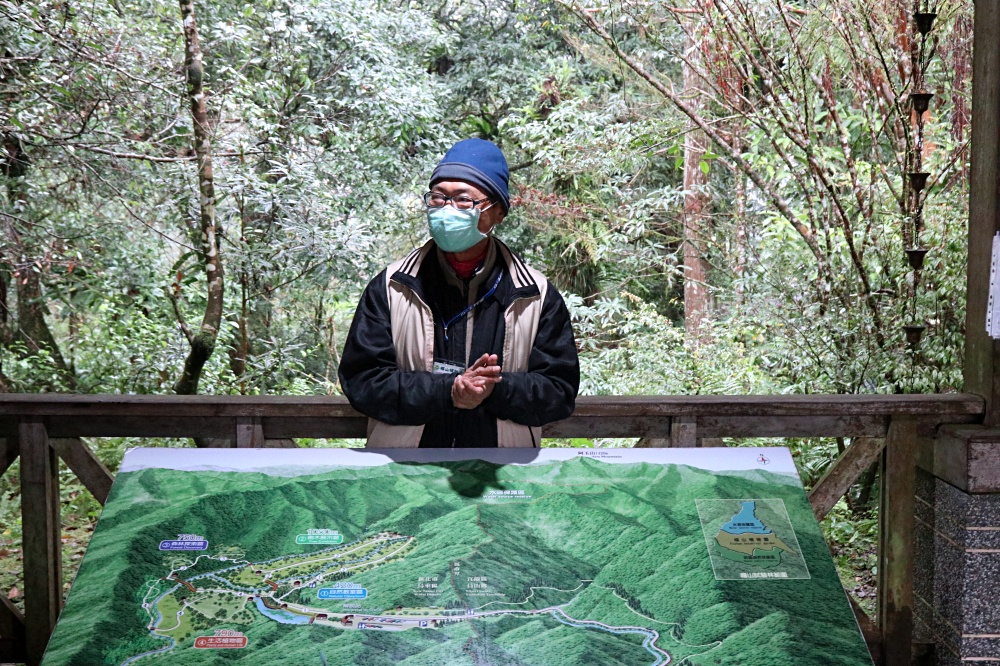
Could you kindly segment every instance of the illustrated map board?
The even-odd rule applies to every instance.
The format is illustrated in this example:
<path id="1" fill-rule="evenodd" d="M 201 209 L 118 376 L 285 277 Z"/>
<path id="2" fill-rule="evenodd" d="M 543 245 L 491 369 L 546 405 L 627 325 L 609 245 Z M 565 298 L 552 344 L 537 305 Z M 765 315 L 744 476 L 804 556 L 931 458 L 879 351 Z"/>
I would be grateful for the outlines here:
<path id="1" fill-rule="evenodd" d="M 128 451 L 44 658 L 43 666 L 147 666 L 228 664 L 462 666 L 714 666 L 871 666 L 870 658 L 787 448 L 633 449 L 431 449 L 367 451 L 356 449 L 148 449 Z"/>

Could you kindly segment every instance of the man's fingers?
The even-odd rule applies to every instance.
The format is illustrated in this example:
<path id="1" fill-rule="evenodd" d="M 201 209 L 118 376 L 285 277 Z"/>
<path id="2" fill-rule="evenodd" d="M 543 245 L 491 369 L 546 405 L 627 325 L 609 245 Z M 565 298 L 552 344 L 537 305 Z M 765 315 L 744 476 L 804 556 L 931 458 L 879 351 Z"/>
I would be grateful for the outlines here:
<path id="1" fill-rule="evenodd" d="M 454 386 L 455 390 L 460 394 L 468 392 L 471 385 L 470 379 L 463 375 L 457 375 Z"/>
<path id="2" fill-rule="evenodd" d="M 495 354 L 483 354 L 470 366 L 466 372 L 472 372 L 494 367 L 499 368 L 498 363 L 498 356 Z"/>
<path id="3" fill-rule="evenodd" d="M 497 355 L 483 354 L 464 374 L 456 375 L 453 386 L 453 402 L 456 407 L 463 409 L 475 409 L 492 393 L 493 385 L 501 381 L 501 368 L 497 363 Z"/>
<path id="4" fill-rule="evenodd" d="M 501 379 L 501 375 L 482 375 L 480 376 L 466 377 L 464 381 L 465 385 L 470 385 L 481 386 L 487 384 L 493 384 L 498 383 Z"/>

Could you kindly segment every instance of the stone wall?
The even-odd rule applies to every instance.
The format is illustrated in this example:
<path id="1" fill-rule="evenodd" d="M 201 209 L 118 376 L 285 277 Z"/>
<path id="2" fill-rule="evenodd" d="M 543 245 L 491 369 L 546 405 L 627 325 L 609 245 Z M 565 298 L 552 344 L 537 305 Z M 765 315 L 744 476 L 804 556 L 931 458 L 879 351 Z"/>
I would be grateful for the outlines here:
<path id="1" fill-rule="evenodd" d="M 933 472 L 922 469 L 917 470 L 916 498 L 914 594 L 914 641 L 935 644 L 936 663 L 940 666 L 958 666 L 1000 664 L 1000 492 L 968 492 L 970 472 L 983 470 L 967 470 L 964 478 L 937 465 Z M 992 451 L 986 448 L 988 462 L 1000 458 L 1000 441 Z M 982 453 L 984 441 L 981 435 L 968 445 Z M 941 445 L 948 451 L 955 452 L 954 437 Z M 988 486 L 972 483 L 980 491 Z M 945 440 L 953 435 L 945 432 Z"/>

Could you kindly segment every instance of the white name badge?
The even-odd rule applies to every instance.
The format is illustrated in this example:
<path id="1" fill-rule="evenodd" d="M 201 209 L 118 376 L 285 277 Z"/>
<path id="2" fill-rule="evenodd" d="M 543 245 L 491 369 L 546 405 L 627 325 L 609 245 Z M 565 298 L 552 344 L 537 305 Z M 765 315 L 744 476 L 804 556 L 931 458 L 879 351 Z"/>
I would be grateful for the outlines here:
<path id="1" fill-rule="evenodd" d="M 435 360 L 433 366 L 433 374 L 461 374 L 465 372 L 465 368 L 455 364 L 444 361 L 439 361 Z"/>

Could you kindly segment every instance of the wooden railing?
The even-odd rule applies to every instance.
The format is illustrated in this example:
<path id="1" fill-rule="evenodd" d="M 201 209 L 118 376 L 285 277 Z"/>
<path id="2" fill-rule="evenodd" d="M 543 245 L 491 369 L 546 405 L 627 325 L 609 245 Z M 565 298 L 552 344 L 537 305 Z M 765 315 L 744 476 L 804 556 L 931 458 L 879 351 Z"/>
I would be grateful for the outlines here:
<path id="1" fill-rule="evenodd" d="M 877 614 L 872 619 L 851 599 L 872 654 L 886 666 L 911 666 L 913 615 L 913 539 L 916 468 L 940 424 L 978 422 L 982 417 L 985 402 L 973 394 L 942 395 L 840 396 L 771 396 L 581 397 L 572 418 L 545 427 L 544 437 L 640 437 L 639 446 L 720 446 L 722 437 L 850 437 L 853 441 L 809 495 L 816 516 L 822 519 L 873 462 L 882 461 Z M 201 445 L 242 447 L 295 446 L 293 438 L 364 438 L 367 421 L 340 398 L 306 397 L 53 395 L 0 394 L 0 475 L 20 456 L 23 567 L 25 614 L 0 594 L 0 662 L 38 664 L 62 606 L 58 456 L 101 503 L 106 500 L 113 478 L 81 437 L 191 437 Z"/>

